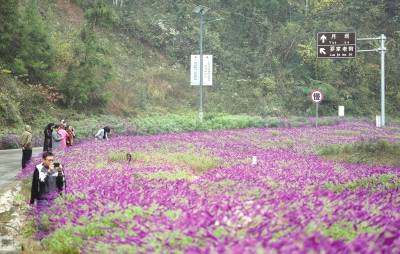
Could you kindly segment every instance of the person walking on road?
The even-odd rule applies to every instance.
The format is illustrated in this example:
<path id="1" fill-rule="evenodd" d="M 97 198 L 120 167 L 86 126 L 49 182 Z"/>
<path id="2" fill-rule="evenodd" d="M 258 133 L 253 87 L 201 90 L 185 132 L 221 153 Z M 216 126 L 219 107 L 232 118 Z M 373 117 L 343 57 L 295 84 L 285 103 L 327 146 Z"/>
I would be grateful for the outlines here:
<path id="1" fill-rule="evenodd" d="M 96 139 L 101 139 L 99 140 L 103 139 L 108 140 L 108 135 L 111 131 L 110 127 L 107 126 L 99 130 L 95 136 Z"/>
<path id="2" fill-rule="evenodd" d="M 28 125 L 25 126 L 25 130 L 22 134 L 21 137 L 22 155 L 22 168 L 25 168 L 26 165 L 30 160 L 32 156 L 32 131 L 30 126 Z"/>
<path id="3" fill-rule="evenodd" d="M 59 129 L 61 128 L 60 125 L 55 125 L 52 131 L 52 150 L 54 151 L 58 149 L 60 145 L 61 140 L 61 136 L 58 132 Z"/>
<path id="4" fill-rule="evenodd" d="M 46 127 L 44 131 L 44 140 L 43 151 L 46 152 L 51 152 L 52 150 L 52 130 L 54 125 L 53 123 L 49 123 Z"/>

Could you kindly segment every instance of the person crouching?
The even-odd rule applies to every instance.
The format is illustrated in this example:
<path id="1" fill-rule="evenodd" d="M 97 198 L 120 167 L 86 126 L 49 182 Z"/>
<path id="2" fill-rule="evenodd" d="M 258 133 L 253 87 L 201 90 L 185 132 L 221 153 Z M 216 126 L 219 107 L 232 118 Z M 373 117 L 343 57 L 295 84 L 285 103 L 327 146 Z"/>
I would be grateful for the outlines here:
<path id="1" fill-rule="evenodd" d="M 96 133 L 95 137 L 96 141 L 97 139 L 102 140 L 100 139 L 106 140 L 110 139 L 108 138 L 108 134 L 110 134 L 111 130 L 111 128 L 107 126 L 101 129 Z"/>

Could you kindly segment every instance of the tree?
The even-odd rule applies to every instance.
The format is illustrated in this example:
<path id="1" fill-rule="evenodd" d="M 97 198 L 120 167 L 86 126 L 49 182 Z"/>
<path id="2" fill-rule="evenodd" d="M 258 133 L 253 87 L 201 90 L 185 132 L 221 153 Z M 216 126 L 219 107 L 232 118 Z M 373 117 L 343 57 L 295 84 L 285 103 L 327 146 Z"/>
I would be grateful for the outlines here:
<path id="1" fill-rule="evenodd" d="M 20 30 L 20 22 L 18 8 L 18 1 L 14 0 L 0 0 L 0 55 L 0 64 L 4 65 L 8 68 L 11 68 L 18 51 L 18 42 L 20 39 L 19 34 L 15 32 Z"/>
<path id="2" fill-rule="evenodd" d="M 29 5 L 25 8 L 21 19 L 22 21 L 22 28 L 19 32 L 19 40 L 18 51 L 14 63 L 14 69 L 17 74 L 27 74 L 30 82 L 41 82 L 50 83 L 54 77 L 55 73 L 50 70 L 54 62 L 54 58 L 55 54 L 54 49 L 50 41 L 48 30 L 43 20 L 38 11 L 38 6 L 36 1 L 30 1 Z"/>
<path id="3" fill-rule="evenodd" d="M 97 26 L 109 27 L 113 24 L 115 17 L 113 10 L 104 0 L 97 0 L 85 11 L 85 16 L 87 19 L 92 28 L 94 28 Z"/>
<path id="4" fill-rule="evenodd" d="M 82 44 L 78 44 L 75 48 L 75 57 L 79 59 L 79 63 L 70 65 L 65 78 L 60 86 L 60 90 L 64 97 L 64 103 L 71 108 L 75 108 L 85 106 L 100 106 L 105 105 L 107 98 L 107 93 L 104 89 L 105 85 L 111 78 L 111 65 L 105 60 L 105 49 L 98 44 L 95 34 L 92 30 L 87 27 L 84 27 L 81 32 L 80 37 Z"/>

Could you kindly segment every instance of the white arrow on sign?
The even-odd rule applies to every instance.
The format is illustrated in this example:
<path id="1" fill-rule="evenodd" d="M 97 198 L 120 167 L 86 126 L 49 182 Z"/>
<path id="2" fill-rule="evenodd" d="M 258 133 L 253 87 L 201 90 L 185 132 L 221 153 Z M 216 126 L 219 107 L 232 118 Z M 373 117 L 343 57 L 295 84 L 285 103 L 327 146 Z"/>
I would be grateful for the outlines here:
<path id="1" fill-rule="evenodd" d="M 320 48 L 319 51 L 320 54 L 326 55 L 325 48 Z"/>
<path id="2" fill-rule="evenodd" d="M 327 38 L 325 35 L 322 35 L 320 39 L 322 42 L 322 43 L 326 43 L 325 42 Z"/>

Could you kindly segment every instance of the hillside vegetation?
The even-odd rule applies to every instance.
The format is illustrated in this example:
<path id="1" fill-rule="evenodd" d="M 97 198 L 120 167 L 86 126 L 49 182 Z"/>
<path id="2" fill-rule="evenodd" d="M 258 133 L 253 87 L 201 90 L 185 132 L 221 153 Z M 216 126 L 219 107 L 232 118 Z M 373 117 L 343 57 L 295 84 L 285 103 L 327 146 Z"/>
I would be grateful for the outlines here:
<path id="1" fill-rule="evenodd" d="M 347 113 L 357 116 L 373 115 L 379 112 L 380 93 L 379 78 L 379 53 L 359 53 L 356 59 L 346 60 L 317 59 L 315 54 L 316 36 L 317 31 L 356 31 L 358 37 L 375 37 L 383 33 L 387 36 L 386 80 L 387 112 L 395 116 L 400 109 L 399 74 L 400 40 L 399 21 L 400 3 L 395 0 L 338 1 L 324 0 L 311 1 L 307 9 L 303 2 L 289 0 L 209 1 L 167 1 L 63 0 L 1 0 L 0 17 L 0 125 L 5 126 L 19 126 L 23 123 L 36 123 L 40 126 L 48 117 L 63 118 L 78 114 L 88 115 L 101 113 L 132 117 L 153 112 L 187 112 L 196 110 L 198 101 L 198 89 L 189 86 L 189 66 L 190 54 L 198 53 L 199 31 L 199 18 L 192 10 L 199 3 L 211 8 L 205 16 L 205 52 L 214 56 L 214 86 L 205 88 L 205 111 L 248 114 L 264 116 L 301 115 L 312 115 L 314 108 L 308 96 L 312 90 L 318 88 L 324 93 L 325 99 L 320 108 L 322 115 L 334 115 L 338 105 L 345 105 Z M 377 44 L 362 43 L 361 48 L 376 48 Z"/>

